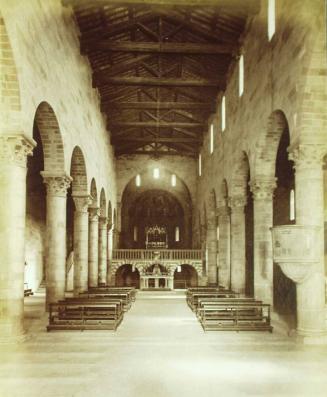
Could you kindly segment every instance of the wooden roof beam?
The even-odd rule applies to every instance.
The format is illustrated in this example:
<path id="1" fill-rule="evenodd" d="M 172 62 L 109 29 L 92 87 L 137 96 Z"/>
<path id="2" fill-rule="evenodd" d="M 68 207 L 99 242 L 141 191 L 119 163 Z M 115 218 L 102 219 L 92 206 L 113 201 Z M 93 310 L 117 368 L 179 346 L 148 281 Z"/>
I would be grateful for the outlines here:
<path id="1" fill-rule="evenodd" d="M 130 127 L 141 128 L 203 128 L 207 129 L 207 123 L 185 122 L 164 122 L 162 121 L 158 122 L 154 122 L 150 121 L 144 122 L 135 121 L 127 122 L 120 121 L 118 122 L 112 122 L 109 124 L 110 130 L 114 129 L 115 128 Z"/>
<path id="2" fill-rule="evenodd" d="M 218 87 L 223 88 L 225 83 L 222 79 L 208 79 L 202 78 L 196 79 L 192 79 L 166 78 L 139 77 L 118 77 L 102 76 L 102 78 L 97 80 L 93 81 L 93 86 L 101 86 L 107 84 L 113 85 L 134 86 L 165 86 L 188 87 Z"/>
<path id="3" fill-rule="evenodd" d="M 149 102 L 127 102 L 109 101 L 101 104 L 101 111 L 109 111 L 113 108 L 121 110 L 126 110 L 133 109 L 137 110 L 150 109 L 157 109 L 161 110 L 165 109 L 186 110 L 199 110 L 197 109 L 206 110 L 209 112 L 213 112 L 215 109 L 214 103 L 208 102 Z"/>
<path id="4" fill-rule="evenodd" d="M 152 143 L 178 143 L 183 144 L 183 143 L 187 144 L 191 143 L 192 144 L 197 144 L 201 142 L 201 140 L 199 139 L 194 138 L 178 137 L 137 137 L 131 136 L 128 138 L 128 142 L 141 142 L 149 144 Z M 119 144 L 119 142 L 125 142 L 127 141 L 121 138 L 117 138 L 113 135 L 112 134 L 111 141 L 115 144 Z"/>
<path id="5" fill-rule="evenodd" d="M 101 39 L 90 45 L 82 41 L 81 44 L 81 52 L 84 54 L 94 51 L 104 51 L 127 52 L 158 53 L 196 54 L 227 54 L 236 55 L 238 52 L 238 44 L 210 44 L 186 42 L 182 43 L 176 42 L 144 42 L 122 41 L 114 41 L 105 39 Z"/>

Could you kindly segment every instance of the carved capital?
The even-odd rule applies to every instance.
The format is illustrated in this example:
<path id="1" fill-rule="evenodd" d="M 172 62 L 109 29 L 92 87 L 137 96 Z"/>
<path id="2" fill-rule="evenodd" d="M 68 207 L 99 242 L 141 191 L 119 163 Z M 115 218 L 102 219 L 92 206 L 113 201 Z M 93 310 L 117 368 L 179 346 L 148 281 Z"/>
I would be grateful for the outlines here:
<path id="1" fill-rule="evenodd" d="M 233 212 L 238 211 L 243 211 L 246 204 L 247 204 L 247 200 L 246 196 L 242 195 L 235 195 L 237 196 L 230 197 L 229 200 L 229 204 Z"/>
<path id="2" fill-rule="evenodd" d="M 36 142 L 34 140 L 23 135 L 16 135 L 0 135 L 0 162 L 8 164 L 14 164 L 25 168 L 26 166 L 27 156 L 33 155 L 33 149 L 36 145 Z"/>
<path id="3" fill-rule="evenodd" d="M 222 217 L 229 216 L 230 214 L 230 208 L 228 206 L 224 205 L 217 208 L 217 215 L 218 217 Z"/>
<path id="4" fill-rule="evenodd" d="M 66 175 L 51 175 L 44 172 L 41 172 L 42 178 L 43 176 L 43 181 L 46 186 L 47 190 L 47 193 L 49 196 L 66 197 L 67 193 L 67 189 L 68 189 L 71 183 L 72 179 L 70 176 Z"/>
<path id="5" fill-rule="evenodd" d="M 88 212 L 89 210 L 89 221 L 92 222 L 98 222 L 99 217 L 100 213 L 99 208 L 95 207 L 89 207 Z"/>
<path id="6" fill-rule="evenodd" d="M 87 213 L 88 211 L 89 206 L 92 204 L 92 200 L 91 196 L 88 195 L 84 196 L 78 196 L 74 195 L 73 198 L 76 212 L 78 212 Z"/>
<path id="7" fill-rule="evenodd" d="M 326 146 L 317 144 L 298 144 L 297 146 L 288 148 L 289 156 L 290 160 L 294 161 L 295 168 L 321 168 L 323 164 L 323 158 L 326 153 Z"/>
<path id="8" fill-rule="evenodd" d="M 253 194 L 254 201 L 255 200 L 264 200 L 271 201 L 273 198 L 273 194 L 276 187 L 276 178 L 257 177 L 249 183 L 249 185 Z"/>
<path id="9" fill-rule="evenodd" d="M 100 213 L 99 222 L 99 227 L 102 228 L 107 228 L 107 226 L 108 218 L 106 217 L 101 216 L 101 215 Z"/>

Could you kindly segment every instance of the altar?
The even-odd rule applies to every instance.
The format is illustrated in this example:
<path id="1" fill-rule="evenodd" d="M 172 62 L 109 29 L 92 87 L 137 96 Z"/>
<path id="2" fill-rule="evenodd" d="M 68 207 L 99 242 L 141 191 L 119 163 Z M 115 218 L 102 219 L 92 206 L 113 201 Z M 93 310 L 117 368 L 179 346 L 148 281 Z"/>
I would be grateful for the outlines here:
<path id="1" fill-rule="evenodd" d="M 166 271 L 161 269 L 164 267 L 157 264 L 153 264 L 153 270 L 148 270 L 140 275 L 140 288 L 145 290 L 148 289 L 166 289 L 173 290 L 174 281 L 174 277 Z"/>

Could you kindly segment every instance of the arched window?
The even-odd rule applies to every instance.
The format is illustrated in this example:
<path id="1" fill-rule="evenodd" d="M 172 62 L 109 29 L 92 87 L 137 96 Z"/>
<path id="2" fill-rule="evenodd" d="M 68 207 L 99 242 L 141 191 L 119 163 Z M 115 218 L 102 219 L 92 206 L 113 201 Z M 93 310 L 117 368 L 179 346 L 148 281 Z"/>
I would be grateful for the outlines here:
<path id="1" fill-rule="evenodd" d="M 268 0 L 268 37 L 269 41 L 271 40 L 275 33 L 276 27 L 276 7 L 275 0 Z"/>
<path id="2" fill-rule="evenodd" d="M 133 231 L 133 238 L 134 242 L 137 242 L 138 240 L 138 230 L 137 226 L 134 226 Z"/>
<path id="3" fill-rule="evenodd" d="M 202 157 L 200 152 L 198 160 L 198 173 L 200 177 L 202 174 Z"/>
<path id="4" fill-rule="evenodd" d="M 240 98 L 243 94 L 244 90 L 244 57 L 245 56 L 241 55 L 239 61 L 239 96 Z"/>
<path id="5" fill-rule="evenodd" d="M 172 187 L 176 187 L 176 176 L 177 175 L 173 174 L 171 176 L 171 185 Z"/>
<path id="6" fill-rule="evenodd" d="M 212 122 L 210 125 L 210 154 L 212 154 L 214 149 L 214 125 Z"/>
<path id="7" fill-rule="evenodd" d="M 141 176 L 138 174 L 136 177 L 136 181 L 135 179 L 136 185 L 137 187 L 141 186 Z"/>
<path id="8" fill-rule="evenodd" d="M 153 171 L 153 175 L 154 179 L 159 179 L 160 175 L 160 171 L 159 168 L 154 168 Z"/>
<path id="9" fill-rule="evenodd" d="M 294 221 L 295 219 L 295 191 L 293 188 L 290 192 L 290 221 Z"/>
<path id="10" fill-rule="evenodd" d="M 180 231 L 179 226 L 176 226 L 175 229 L 175 242 L 179 242 L 180 240 Z"/>
<path id="11" fill-rule="evenodd" d="M 222 131 L 225 131 L 226 125 L 226 101 L 225 96 L 222 97 L 221 108 L 221 127 Z"/>

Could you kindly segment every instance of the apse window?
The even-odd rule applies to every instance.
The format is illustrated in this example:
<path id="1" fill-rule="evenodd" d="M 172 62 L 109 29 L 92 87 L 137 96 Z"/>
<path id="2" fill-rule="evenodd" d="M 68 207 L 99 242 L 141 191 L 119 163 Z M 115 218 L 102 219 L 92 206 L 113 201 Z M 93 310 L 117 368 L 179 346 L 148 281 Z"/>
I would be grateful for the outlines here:
<path id="1" fill-rule="evenodd" d="M 290 221 L 294 221 L 295 219 L 295 191 L 293 188 L 290 192 Z"/>
<path id="2" fill-rule="evenodd" d="M 178 226 L 175 228 L 175 242 L 179 242 L 180 240 L 180 230 Z"/>
<path id="3" fill-rule="evenodd" d="M 214 149 L 214 125 L 215 124 L 211 123 L 210 128 L 210 154 L 212 154 Z"/>
<path id="4" fill-rule="evenodd" d="M 219 227 L 218 225 L 216 230 L 217 242 L 219 240 L 219 236 L 220 230 L 219 232 Z"/>
<path id="5" fill-rule="evenodd" d="M 225 96 L 222 97 L 221 108 L 221 127 L 222 131 L 225 131 L 226 125 L 226 101 Z"/>
<path id="6" fill-rule="evenodd" d="M 176 175 L 174 174 L 172 174 L 171 179 L 171 185 L 172 187 L 176 187 Z"/>
<path id="7" fill-rule="evenodd" d="M 198 171 L 200 177 L 202 174 L 202 158 L 201 154 L 199 154 L 198 163 Z"/>
<path id="8" fill-rule="evenodd" d="M 137 226 L 134 226 L 133 231 L 133 238 L 134 242 L 137 242 L 138 238 L 138 231 Z"/>
<path id="9" fill-rule="evenodd" d="M 271 40 L 275 33 L 276 27 L 276 7 L 275 0 L 268 0 L 268 37 L 269 41 Z"/>
<path id="10" fill-rule="evenodd" d="M 155 179 L 159 179 L 160 175 L 160 172 L 159 168 L 154 168 L 153 173 L 154 180 Z"/>
<path id="11" fill-rule="evenodd" d="M 139 187 L 141 186 L 141 176 L 138 174 L 136 177 L 136 186 Z"/>
<path id="12" fill-rule="evenodd" d="M 241 55 L 239 61 L 239 96 L 240 98 L 243 94 L 244 90 L 244 57 L 245 56 Z"/>

